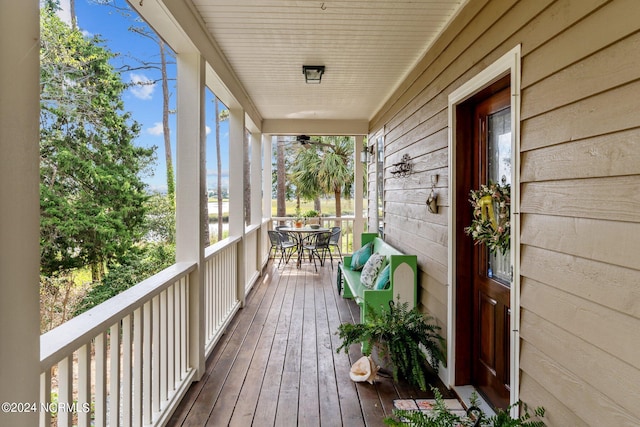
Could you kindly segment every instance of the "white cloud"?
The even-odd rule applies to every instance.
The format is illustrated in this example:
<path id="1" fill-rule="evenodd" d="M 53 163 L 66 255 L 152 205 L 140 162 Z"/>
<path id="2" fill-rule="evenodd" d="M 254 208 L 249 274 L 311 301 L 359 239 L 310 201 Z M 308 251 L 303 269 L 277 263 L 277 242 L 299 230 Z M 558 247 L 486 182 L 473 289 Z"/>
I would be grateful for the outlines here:
<path id="1" fill-rule="evenodd" d="M 147 100 L 151 99 L 157 83 L 152 83 L 152 81 L 148 78 L 142 74 L 130 73 L 130 82 L 134 84 L 130 89 L 135 97 L 143 100 Z"/>
<path id="2" fill-rule="evenodd" d="M 209 126 L 205 125 L 206 136 L 207 135 L 209 135 L 211 131 L 211 128 Z"/>
<path id="3" fill-rule="evenodd" d="M 147 133 L 157 136 L 163 135 L 163 126 L 161 122 L 155 122 L 153 126 L 149 128 L 146 129 Z"/>

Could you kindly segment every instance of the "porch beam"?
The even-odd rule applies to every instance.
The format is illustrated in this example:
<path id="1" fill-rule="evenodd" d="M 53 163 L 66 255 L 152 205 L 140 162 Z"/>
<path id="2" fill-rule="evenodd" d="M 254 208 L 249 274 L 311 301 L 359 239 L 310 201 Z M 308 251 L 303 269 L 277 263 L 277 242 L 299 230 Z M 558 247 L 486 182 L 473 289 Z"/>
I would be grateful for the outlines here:
<path id="1" fill-rule="evenodd" d="M 39 402 L 40 355 L 39 286 L 39 80 L 39 2 L 35 0 L 26 0 L 19 2 L 0 1 L 0 50 L 2 57 L 0 65 L 0 172 L 0 342 L 4 349 L 0 353 L 0 402 Z M 0 411 L 0 426 L 38 426 L 38 412 L 10 412 Z"/>
<path id="2" fill-rule="evenodd" d="M 326 120 L 304 119 L 264 119 L 262 122 L 262 132 L 277 135 L 296 135 L 300 134 L 330 136 L 331 135 L 366 135 L 368 132 L 368 120 L 350 120 L 330 119 Z"/>
<path id="3" fill-rule="evenodd" d="M 201 161 L 204 150 L 205 136 L 204 106 L 205 70 L 205 62 L 198 53 L 183 53 L 177 55 L 177 132 L 176 169 L 176 262 L 196 262 L 198 266 L 189 276 L 189 361 L 191 366 L 197 370 L 196 376 L 197 380 L 204 374 L 205 362 L 204 285 L 204 229 L 207 225 L 201 196 L 206 190 L 206 172 Z"/>

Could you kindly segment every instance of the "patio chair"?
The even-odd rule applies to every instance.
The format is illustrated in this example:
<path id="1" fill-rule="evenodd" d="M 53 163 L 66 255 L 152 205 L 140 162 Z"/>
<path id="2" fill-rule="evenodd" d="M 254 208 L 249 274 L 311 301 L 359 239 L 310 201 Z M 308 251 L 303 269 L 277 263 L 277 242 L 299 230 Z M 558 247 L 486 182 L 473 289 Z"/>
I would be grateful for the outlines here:
<path id="1" fill-rule="evenodd" d="M 329 253 L 332 268 L 333 270 L 333 261 L 331 252 L 329 248 L 329 241 L 331 237 L 331 232 L 327 231 L 313 234 L 307 237 L 303 240 L 302 251 L 308 251 L 310 260 L 313 259 L 315 269 L 317 273 L 316 256 L 320 261 L 322 267 L 326 258 L 326 254 Z"/>
<path id="2" fill-rule="evenodd" d="M 288 243 L 293 243 L 297 244 L 298 243 L 296 238 L 292 234 L 287 232 L 288 231 L 283 231 L 281 230 L 289 227 L 287 226 L 276 226 L 275 229 L 278 233 L 280 233 L 283 243 L 287 242 Z"/>
<path id="3" fill-rule="evenodd" d="M 287 242 L 283 241 L 282 233 L 274 230 L 268 230 L 268 233 L 271 245 L 269 252 L 269 257 L 271 257 L 271 251 L 274 250 L 274 258 L 277 253 L 280 249 L 281 255 L 278 265 L 278 268 L 284 258 L 285 264 L 287 264 L 292 254 L 297 247 L 297 244 L 293 242 Z"/>
<path id="4" fill-rule="evenodd" d="M 340 248 L 340 244 L 341 228 L 336 226 L 331 228 L 331 237 L 329 243 L 329 248 L 334 247 L 338 249 L 338 252 L 340 256 L 340 259 L 342 259 L 341 249 Z"/>

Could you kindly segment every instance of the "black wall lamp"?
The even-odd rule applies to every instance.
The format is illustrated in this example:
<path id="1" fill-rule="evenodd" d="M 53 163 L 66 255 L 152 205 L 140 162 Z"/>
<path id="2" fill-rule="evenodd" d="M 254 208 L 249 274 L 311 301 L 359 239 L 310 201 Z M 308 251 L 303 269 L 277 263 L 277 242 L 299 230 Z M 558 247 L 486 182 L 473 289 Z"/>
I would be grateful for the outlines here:
<path id="1" fill-rule="evenodd" d="M 362 152 L 360 153 L 360 157 L 361 163 L 365 164 L 369 162 L 373 159 L 374 148 L 373 144 L 369 146 L 364 148 Z"/>
<path id="2" fill-rule="evenodd" d="M 303 65 L 302 70 L 305 77 L 306 84 L 320 84 L 323 75 L 325 70 L 325 66 L 321 65 Z"/>

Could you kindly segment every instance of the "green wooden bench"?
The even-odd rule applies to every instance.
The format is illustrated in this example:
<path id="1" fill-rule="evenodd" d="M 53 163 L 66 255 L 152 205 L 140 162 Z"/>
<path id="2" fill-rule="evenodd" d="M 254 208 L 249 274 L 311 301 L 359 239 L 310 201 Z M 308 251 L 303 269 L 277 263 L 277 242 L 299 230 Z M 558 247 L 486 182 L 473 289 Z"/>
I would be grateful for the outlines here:
<path id="1" fill-rule="evenodd" d="M 360 307 L 361 323 L 365 322 L 369 317 L 369 310 L 389 310 L 389 301 L 397 302 L 398 295 L 401 303 L 407 301 L 410 309 L 417 305 L 417 256 L 404 254 L 385 242 L 375 233 L 362 233 L 361 238 L 361 246 L 373 241 L 372 253 L 379 253 L 387 256 L 387 260 L 390 265 L 390 286 L 386 289 L 378 290 L 366 288 L 360 281 L 361 271 L 351 271 L 351 256 L 344 256 L 344 262 L 338 265 L 337 281 L 338 291 L 343 293 L 343 297 L 354 299 Z"/>

